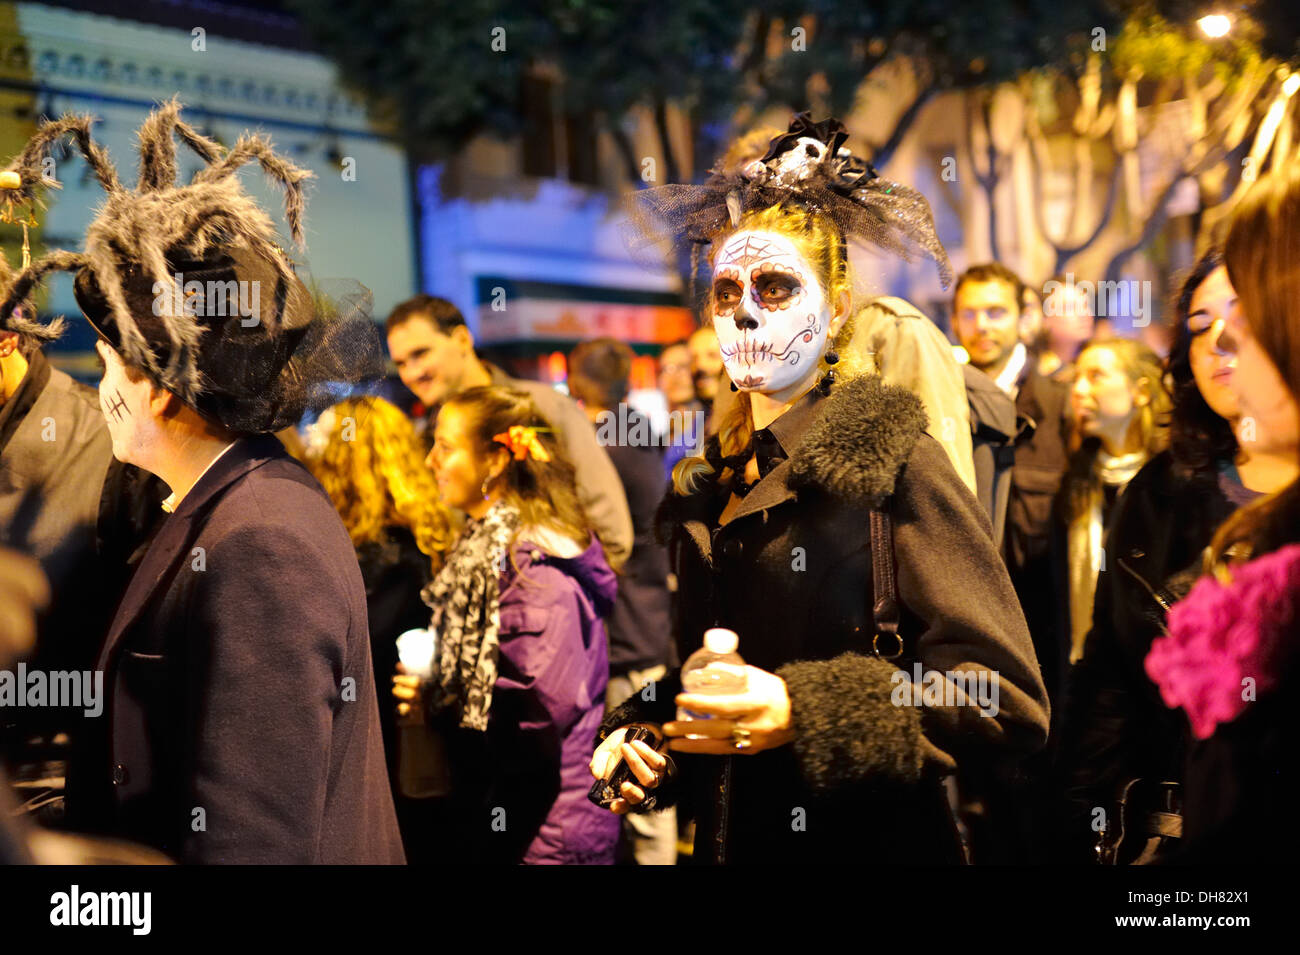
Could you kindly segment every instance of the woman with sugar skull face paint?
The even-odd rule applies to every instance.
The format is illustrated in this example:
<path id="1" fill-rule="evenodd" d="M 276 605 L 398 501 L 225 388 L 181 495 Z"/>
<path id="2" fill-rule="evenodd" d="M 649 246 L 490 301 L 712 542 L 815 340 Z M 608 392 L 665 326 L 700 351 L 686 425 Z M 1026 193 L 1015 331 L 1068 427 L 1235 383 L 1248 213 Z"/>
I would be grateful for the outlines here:
<path id="1" fill-rule="evenodd" d="M 923 197 L 885 179 L 842 146 L 846 133 L 834 119 L 813 125 L 804 113 L 756 160 L 735 171 L 719 170 L 704 186 L 666 186 L 636 194 L 633 218 L 646 235 L 708 244 L 713 273 L 707 308 L 737 397 L 700 455 L 681 461 L 659 515 L 659 532 L 669 543 L 679 588 L 674 632 L 683 659 L 699 646 L 705 629 L 724 626 L 738 632 L 749 689 L 731 698 L 680 694 L 680 677 L 673 673 L 651 694 L 639 693 L 606 720 L 591 771 L 603 778 L 624 758 L 635 776 L 610 808 L 619 813 L 684 802 L 697 818 L 697 862 L 957 862 L 964 856 L 943 776 L 976 777 L 1002 759 L 1039 748 L 1047 735 L 1047 700 L 1029 636 L 983 511 L 935 440 L 924 433 L 926 417 L 916 396 L 861 372 L 846 345 L 853 333 L 853 297 L 845 241 L 856 237 L 903 256 L 922 250 L 948 269 Z M 665 750 L 622 740 L 633 723 L 659 724 L 670 743 Z M 713 718 L 684 724 L 674 719 L 678 703 Z"/>

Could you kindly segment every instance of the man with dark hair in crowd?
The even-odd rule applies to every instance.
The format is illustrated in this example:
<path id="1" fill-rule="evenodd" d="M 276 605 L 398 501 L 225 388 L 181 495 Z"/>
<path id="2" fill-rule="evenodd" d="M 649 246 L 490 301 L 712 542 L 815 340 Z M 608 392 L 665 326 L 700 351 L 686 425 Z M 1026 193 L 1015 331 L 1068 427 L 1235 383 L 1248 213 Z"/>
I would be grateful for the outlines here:
<path id="1" fill-rule="evenodd" d="M 598 434 L 614 434 L 616 441 L 604 445 L 622 482 L 631 511 L 634 531 L 633 550 L 620 578 L 615 608 L 609 620 L 611 678 L 607 690 L 607 711 L 612 711 L 631 695 L 663 677 L 676 661 L 672 643 L 668 585 L 669 565 L 666 549 L 655 540 L 653 527 L 656 510 L 667 488 L 663 476 L 663 449 L 655 439 L 647 419 L 626 404 L 633 353 L 631 347 L 610 337 L 578 344 L 569 357 L 569 389 L 591 422 L 598 426 Z M 675 860 L 676 828 L 675 814 L 670 808 L 662 813 L 625 816 L 625 828 L 638 864 L 673 864 Z M 629 440 L 644 434 L 645 441 Z M 626 416 L 626 427 L 617 419 Z"/>
<path id="2" fill-rule="evenodd" d="M 1020 420 L 1008 503 L 1004 555 L 1028 621 L 1050 693 L 1059 689 L 1053 679 L 1061 656 L 1059 644 L 1060 630 L 1049 563 L 1049 537 L 1053 504 L 1069 461 L 1068 387 L 1039 373 L 1020 337 L 1023 283 L 1015 273 L 999 263 L 974 266 L 959 277 L 954 288 L 954 329 L 974 368 L 989 376 L 1015 403 Z"/>
<path id="3" fill-rule="evenodd" d="M 632 547 L 632 521 L 621 483 L 610 458 L 599 445 L 593 427 L 575 403 L 544 383 L 508 377 L 501 369 L 480 359 L 475 351 L 473 337 L 458 307 L 443 298 L 420 294 L 396 306 L 385 322 L 389 351 L 402 381 L 418 398 L 432 417 L 447 398 L 473 387 L 492 385 L 509 387 L 529 393 L 550 425 L 555 429 L 575 470 L 580 500 L 607 553 L 611 566 L 618 569 L 627 559 Z"/>
<path id="4" fill-rule="evenodd" d="M 1017 422 L 1002 552 L 1028 624 L 1056 720 L 1064 662 L 1064 613 L 1053 553 L 1053 508 L 1069 462 L 1068 387 L 1041 374 L 1022 340 L 1023 281 L 1000 262 L 971 267 L 957 279 L 954 289 L 953 327 L 974 368 L 986 375 L 1015 403 Z M 1035 827 L 1048 819 L 1050 752 L 1024 761 L 1021 780 L 1011 784 L 1024 808 L 1010 822 L 1017 831 L 1008 837 L 1014 856 L 1007 861 L 1024 861 L 1034 853 Z"/>

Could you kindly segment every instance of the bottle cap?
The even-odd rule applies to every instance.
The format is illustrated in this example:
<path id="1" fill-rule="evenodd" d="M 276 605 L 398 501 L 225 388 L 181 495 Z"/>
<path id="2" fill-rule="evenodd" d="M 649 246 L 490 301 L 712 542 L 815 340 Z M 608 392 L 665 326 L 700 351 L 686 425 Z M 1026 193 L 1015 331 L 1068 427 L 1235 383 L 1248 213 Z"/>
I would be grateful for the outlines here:
<path id="1" fill-rule="evenodd" d="M 735 652 L 738 645 L 738 636 L 734 631 L 724 628 L 711 628 L 704 633 L 704 646 L 711 653 L 722 655 Z"/>

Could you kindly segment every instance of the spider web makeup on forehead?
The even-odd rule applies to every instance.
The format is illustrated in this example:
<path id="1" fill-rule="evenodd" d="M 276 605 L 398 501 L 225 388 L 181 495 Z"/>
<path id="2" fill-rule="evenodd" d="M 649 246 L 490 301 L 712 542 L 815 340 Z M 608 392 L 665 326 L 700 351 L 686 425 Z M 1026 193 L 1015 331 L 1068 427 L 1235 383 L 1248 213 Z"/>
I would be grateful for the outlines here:
<path id="1" fill-rule="evenodd" d="M 638 191 L 626 197 L 624 235 L 630 250 L 641 261 L 661 267 L 666 247 L 692 248 L 692 272 L 698 263 L 698 251 L 738 224 L 743 214 L 781 205 L 799 207 L 830 220 L 846 241 L 857 240 L 911 262 L 921 255 L 934 260 L 945 289 L 952 282 L 952 269 L 936 231 L 929 203 L 916 189 L 881 178 L 875 168 L 842 145 L 847 135 L 841 122 L 831 119 L 814 124 L 806 112 L 794 117 L 787 133 L 772 140 L 766 155 L 733 170 L 716 167 L 705 184 L 671 184 Z"/>
<path id="2" fill-rule="evenodd" d="M 733 266 L 739 269 L 746 269 L 753 265 L 787 253 L 772 241 L 752 234 L 746 234 L 742 245 L 737 249 L 720 253 L 717 266 Z"/>

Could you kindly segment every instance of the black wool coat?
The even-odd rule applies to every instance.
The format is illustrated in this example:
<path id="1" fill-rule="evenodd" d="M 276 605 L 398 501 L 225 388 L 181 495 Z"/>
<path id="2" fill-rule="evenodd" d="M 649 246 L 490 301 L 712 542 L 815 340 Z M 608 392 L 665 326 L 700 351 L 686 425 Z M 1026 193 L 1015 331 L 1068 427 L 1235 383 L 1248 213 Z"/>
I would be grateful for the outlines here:
<path id="1" fill-rule="evenodd" d="M 272 435 L 240 440 L 214 463 L 164 523 L 136 570 L 99 657 L 107 700 L 86 790 L 70 794 L 106 832 L 156 847 L 179 861 L 198 863 L 402 863 L 404 859 L 385 768 L 369 642 L 364 586 L 350 539 L 323 489 Z"/>
<path id="2" fill-rule="evenodd" d="M 728 493 L 709 482 L 688 497 L 670 493 L 660 510 L 680 588 L 675 631 L 682 660 L 700 646 L 704 629 L 724 625 L 740 634 L 739 652 L 749 664 L 780 674 L 788 685 L 796 738 L 792 744 L 751 756 L 677 756 L 679 777 L 661 799 L 679 798 L 697 817 L 696 861 L 752 862 L 933 863 L 958 859 L 953 828 L 939 778 L 957 769 L 1037 749 L 1047 737 L 1048 704 L 1029 635 L 983 508 L 957 475 L 940 445 L 924 433 L 925 414 L 916 396 L 870 376 L 841 383 L 826 398 L 814 389 L 768 428 L 787 455 L 754 486 L 725 524 L 718 522 Z M 873 580 L 868 532 L 870 509 L 882 504 L 894 523 L 897 581 L 908 653 L 900 668 L 871 655 Z M 998 674 L 998 710 L 988 718 L 973 705 L 899 706 L 915 661 L 926 671 Z M 652 694 L 637 694 L 606 721 L 605 730 L 637 720 L 671 720 L 680 677 L 676 673 Z"/>
<path id="3" fill-rule="evenodd" d="M 1019 431 L 1016 439 L 1003 554 L 1032 637 L 1048 690 L 1055 705 L 1061 693 L 1069 654 L 1068 574 L 1064 564 L 1063 529 L 1058 526 L 1058 499 L 1069 464 L 1071 434 L 1068 415 L 1070 389 L 1066 383 L 1039 374 L 1032 356 L 1021 378 L 1016 403 Z"/>

